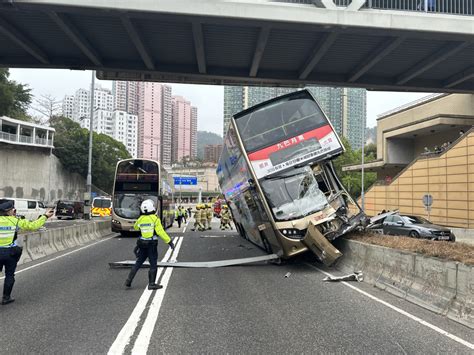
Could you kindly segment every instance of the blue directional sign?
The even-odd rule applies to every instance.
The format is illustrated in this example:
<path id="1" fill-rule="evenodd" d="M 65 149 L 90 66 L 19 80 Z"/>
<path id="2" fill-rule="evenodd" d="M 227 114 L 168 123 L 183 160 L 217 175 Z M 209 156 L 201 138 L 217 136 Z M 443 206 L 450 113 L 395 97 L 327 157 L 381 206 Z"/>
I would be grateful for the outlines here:
<path id="1" fill-rule="evenodd" d="M 177 186 L 196 186 L 197 184 L 197 177 L 191 176 L 175 176 L 173 177 L 174 181 L 174 185 Z"/>

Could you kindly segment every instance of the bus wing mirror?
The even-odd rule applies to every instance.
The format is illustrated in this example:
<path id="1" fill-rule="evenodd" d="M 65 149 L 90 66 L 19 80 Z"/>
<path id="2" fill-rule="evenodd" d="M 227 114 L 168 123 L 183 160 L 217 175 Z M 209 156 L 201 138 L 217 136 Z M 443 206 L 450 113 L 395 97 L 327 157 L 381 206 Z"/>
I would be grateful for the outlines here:
<path id="1" fill-rule="evenodd" d="M 249 180 L 248 178 L 248 183 L 250 187 L 255 187 L 255 183 L 254 179 L 250 178 Z"/>

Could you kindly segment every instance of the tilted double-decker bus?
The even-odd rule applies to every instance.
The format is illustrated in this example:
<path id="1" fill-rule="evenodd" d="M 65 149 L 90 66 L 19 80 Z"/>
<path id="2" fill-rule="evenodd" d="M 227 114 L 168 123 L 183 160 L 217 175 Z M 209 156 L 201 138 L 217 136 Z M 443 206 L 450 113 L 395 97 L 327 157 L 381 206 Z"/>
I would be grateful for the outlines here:
<path id="1" fill-rule="evenodd" d="M 118 162 L 116 168 L 113 196 L 112 213 L 112 232 L 119 232 L 123 235 L 128 235 L 137 233 L 133 230 L 133 226 L 140 214 L 140 206 L 143 201 L 147 199 L 152 199 L 157 207 L 157 214 L 161 219 L 164 228 L 170 227 L 174 219 L 173 192 L 173 184 L 172 177 L 157 161 L 145 159 L 126 159 Z"/>
<path id="2" fill-rule="evenodd" d="M 270 253 L 276 253 L 286 259 L 311 249 L 325 264 L 331 264 L 342 255 L 330 242 L 358 226 L 365 216 L 357 204 L 345 189 L 338 178 L 331 160 L 344 152 L 344 147 L 331 124 L 309 91 L 301 90 L 254 106 L 233 116 L 229 125 L 217 170 L 219 183 L 232 214 L 236 227 L 241 235 Z"/>

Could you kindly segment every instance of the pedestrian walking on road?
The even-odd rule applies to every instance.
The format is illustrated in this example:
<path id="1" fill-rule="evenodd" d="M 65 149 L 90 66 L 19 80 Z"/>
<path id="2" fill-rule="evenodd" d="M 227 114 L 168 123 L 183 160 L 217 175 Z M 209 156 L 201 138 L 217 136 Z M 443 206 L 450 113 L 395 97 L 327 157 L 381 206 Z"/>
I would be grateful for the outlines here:
<path id="1" fill-rule="evenodd" d="M 34 221 L 30 221 L 16 217 L 16 211 L 14 207 L 14 201 L 5 199 L 0 199 L 0 272 L 5 266 L 5 279 L 4 283 L 3 296 L 1 304 L 4 305 L 14 302 L 14 300 L 11 296 L 12 291 L 15 281 L 15 273 L 17 265 L 22 253 L 22 248 L 16 244 L 17 234 L 18 230 L 36 230 L 42 227 L 48 218 L 52 216 L 54 212 L 51 209 Z"/>
<path id="2" fill-rule="evenodd" d="M 179 209 L 181 212 L 182 219 L 184 220 L 184 223 L 188 222 L 187 221 L 187 213 L 185 209 L 183 208 L 185 207 L 180 206 Z"/>
<path id="3" fill-rule="evenodd" d="M 161 289 L 162 285 L 156 285 L 158 250 L 157 252 L 158 236 L 174 250 L 175 247 L 171 239 L 165 231 L 158 216 L 156 216 L 156 209 L 153 200 L 144 200 L 141 205 L 141 214 L 137 221 L 135 222 L 134 227 L 135 230 L 140 231 L 141 234 L 137 241 L 138 252 L 136 261 L 126 280 L 125 285 L 127 287 L 131 287 L 132 282 L 137 272 L 146 259 L 148 258 L 150 266 L 149 271 L 149 280 L 148 289 L 151 290 Z"/>

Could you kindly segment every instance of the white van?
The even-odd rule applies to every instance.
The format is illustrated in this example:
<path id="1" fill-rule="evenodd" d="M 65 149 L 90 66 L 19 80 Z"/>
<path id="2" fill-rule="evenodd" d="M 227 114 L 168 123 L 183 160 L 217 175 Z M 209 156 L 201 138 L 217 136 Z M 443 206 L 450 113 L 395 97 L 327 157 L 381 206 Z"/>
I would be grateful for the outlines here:
<path id="1" fill-rule="evenodd" d="M 46 209 L 43 202 L 36 200 L 30 199 L 10 198 L 6 198 L 6 199 L 14 201 L 14 204 L 16 211 L 17 216 L 22 216 L 29 220 L 35 220 L 45 213 Z"/>

